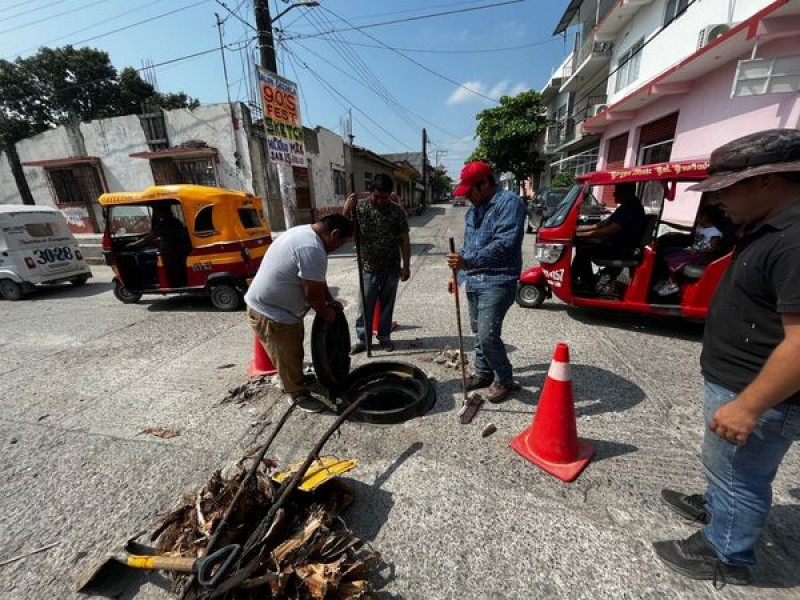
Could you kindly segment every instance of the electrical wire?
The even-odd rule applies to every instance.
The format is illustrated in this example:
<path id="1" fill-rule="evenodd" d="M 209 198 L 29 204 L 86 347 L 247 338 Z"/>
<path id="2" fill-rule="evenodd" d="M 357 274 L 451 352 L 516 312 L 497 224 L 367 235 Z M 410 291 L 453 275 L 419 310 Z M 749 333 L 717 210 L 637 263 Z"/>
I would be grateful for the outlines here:
<path id="1" fill-rule="evenodd" d="M 395 47 L 397 50 L 405 52 L 436 54 L 478 54 L 504 52 L 529 48 L 549 44 L 560 40 L 559 36 L 550 38 L 551 39 L 525 44 L 512 46 L 482 49 L 462 50 L 451 50 Z M 349 44 L 355 46 L 387 50 L 384 46 L 348 41 Z M 328 39 L 324 37 L 321 39 Z"/>
<path id="2" fill-rule="evenodd" d="M 360 28 L 355 27 L 359 32 L 387 48 L 426 71 L 471 93 L 499 105 L 498 100 L 481 93 L 437 72 L 416 60 L 404 54 L 398 50 L 384 43 L 370 34 L 361 30 Z M 320 9 L 328 12 L 349 23 L 324 6 L 320 6 Z M 521 0 L 514 0 L 515 2 Z"/>
<path id="3" fill-rule="evenodd" d="M 379 123 L 370 117 L 366 112 L 362 110 L 349 99 L 347 98 L 326 80 L 295 54 L 294 56 L 300 65 L 304 68 L 328 90 L 331 94 L 340 98 L 371 122 L 388 136 L 396 141 L 402 146 L 412 151 L 410 147 L 396 137 Z M 294 54 L 292 50 L 287 47 L 287 52 Z"/>
<path id="4" fill-rule="evenodd" d="M 454 138 L 460 137 L 459 136 L 440 127 L 435 123 L 416 113 L 406 107 L 402 107 L 409 113 L 430 126 Z M 338 69 L 339 67 L 321 55 L 315 52 L 301 43 L 295 40 L 291 44 L 298 46 L 313 55 L 318 59 L 333 67 Z M 373 89 L 362 81 L 344 71 L 340 72 L 370 90 L 376 93 Z M 415 131 L 419 129 L 421 128 L 416 128 Z"/>
<path id="5" fill-rule="evenodd" d="M 32 21 L 17 25 L 9 29 L 0 31 L 0 34 L 8 33 L 13 31 L 13 32 L 54 19 L 86 9 L 108 1 L 109 0 L 94 0 L 93 2 L 65 11 Z"/>
<path id="6" fill-rule="evenodd" d="M 365 24 L 360 26 L 355 26 L 350 22 L 334 13 L 320 4 L 320 8 L 329 12 L 348 25 L 348 28 L 334 29 L 323 34 L 357 30 L 363 33 L 363 29 L 371 28 L 408 22 L 451 15 L 461 13 L 487 9 L 523 2 L 526 0 L 505 0 L 503 1 L 481 6 L 441 12 L 433 13 L 400 19 L 391 20 L 382 22 Z M 290 36 L 284 39 L 302 39 L 310 37 L 318 37 L 318 34 L 297 34 L 294 36 Z"/>
<path id="7" fill-rule="evenodd" d="M 165 1 L 163 0 L 153 0 L 150 2 L 127 11 L 104 19 L 82 28 L 56 38 L 46 41 L 48 42 L 39 43 L 34 46 L 29 47 L 15 54 L 23 54 L 31 50 L 44 46 L 48 46 L 53 43 L 70 37 L 76 34 L 84 32 L 97 26 L 123 17 L 153 5 Z"/>
<path id="8" fill-rule="evenodd" d="M 52 2 L 38 7 L 28 8 L 22 12 L 16 13 L 12 15 L 3 17 L 0 21 L 1 22 L 9 20 L 35 12 L 36 12 L 55 5 L 61 4 L 67 0 L 56 0 Z M 0 12 L 20 6 L 29 4 L 29 2 L 24 2 L 5 9 L 0 9 Z"/>

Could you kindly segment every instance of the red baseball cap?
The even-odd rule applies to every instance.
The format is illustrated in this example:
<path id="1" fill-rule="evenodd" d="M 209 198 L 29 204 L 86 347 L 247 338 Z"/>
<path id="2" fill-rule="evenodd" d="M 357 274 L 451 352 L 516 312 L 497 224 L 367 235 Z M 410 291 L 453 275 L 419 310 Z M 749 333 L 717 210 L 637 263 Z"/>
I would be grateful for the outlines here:
<path id="1" fill-rule="evenodd" d="M 466 196 L 471 188 L 477 183 L 486 179 L 493 173 L 491 166 L 485 162 L 475 161 L 465 165 L 460 174 L 460 182 L 452 194 L 455 196 Z"/>

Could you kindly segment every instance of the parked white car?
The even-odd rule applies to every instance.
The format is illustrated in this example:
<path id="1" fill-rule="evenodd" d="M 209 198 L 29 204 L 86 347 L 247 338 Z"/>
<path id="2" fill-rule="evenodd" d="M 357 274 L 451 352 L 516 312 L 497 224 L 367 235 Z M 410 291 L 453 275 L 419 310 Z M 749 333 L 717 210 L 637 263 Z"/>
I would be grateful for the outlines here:
<path id="1" fill-rule="evenodd" d="M 85 284 L 92 274 L 62 213 L 53 207 L 21 205 L 0 205 L 0 296 L 7 300 L 19 300 L 36 285 L 69 282 L 75 285 Z"/>

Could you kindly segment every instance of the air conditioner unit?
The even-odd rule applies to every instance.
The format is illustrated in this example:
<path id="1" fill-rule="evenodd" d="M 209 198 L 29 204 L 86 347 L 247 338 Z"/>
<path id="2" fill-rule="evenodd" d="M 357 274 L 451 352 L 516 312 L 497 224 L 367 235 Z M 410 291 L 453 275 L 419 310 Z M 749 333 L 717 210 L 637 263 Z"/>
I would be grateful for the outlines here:
<path id="1" fill-rule="evenodd" d="M 701 48 L 728 32 L 734 24 L 730 23 L 723 23 L 721 24 L 711 24 L 700 30 L 698 37 L 697 49 Z"/>
<path id="2" fill-rule="evenodd" d="M 606 109 L 609 106 L 606 104 L 596 104 L 591 106 L 589 112 L 589 117 L 595 117 Z"/>

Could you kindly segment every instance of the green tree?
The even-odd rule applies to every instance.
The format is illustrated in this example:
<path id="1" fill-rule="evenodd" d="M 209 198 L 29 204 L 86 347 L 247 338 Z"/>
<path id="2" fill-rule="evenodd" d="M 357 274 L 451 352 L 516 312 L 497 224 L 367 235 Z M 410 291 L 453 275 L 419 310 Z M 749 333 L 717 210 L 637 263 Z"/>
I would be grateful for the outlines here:
<path id="1" fill-rule="evenodd" d="M 449 177 L 443 168 L 437 168 L 435 177 L 431 180 L 431 186 L 432 194 L 437 198 L 441 198 L 444 194 L 448 194 L 452 190 L 453 182 L 452 178 Z"/>
<path id="2" fill-rule="evenodd" d="M 541 160 L 537 148 L 540 137 L 547 125 L 546 111 L 541 105 L 539 92 L 529 90 L 514 96 L 502 96 L 499 106 L 484 110 L 477 115 L 478 124 L 476 129 L 477 147 L 467 161 L 482 160 L 489 162 L 499 171 L 512 173 L 517 180 L 521 180 L 541 170 L 544 164 Z"/>
<path id="3" fill-rule="evenodd" d="M 0 145 L 8 146 L 26 137 L 59 125 L 140 112 L 143 104 L 164 106 L 164 108 L 195 107 L 199 102 L 183 94 L 160 94 L 132 68 L 125 68 L 119 74 L 111 63 L 107 53 L 96 49 L 65 46 L 60 48 L 42 48 L 34 55 L 12 61 L 0 60 Z"/>
<path id="4" fill-rule="evenodd" d="M 552 187 L 569 187 L 573 186 L 576 180 L 574 175 L 567 171 L 561 171 L 552 177 L 551 184 Z"/>

